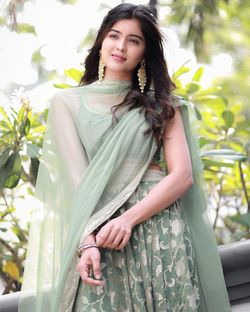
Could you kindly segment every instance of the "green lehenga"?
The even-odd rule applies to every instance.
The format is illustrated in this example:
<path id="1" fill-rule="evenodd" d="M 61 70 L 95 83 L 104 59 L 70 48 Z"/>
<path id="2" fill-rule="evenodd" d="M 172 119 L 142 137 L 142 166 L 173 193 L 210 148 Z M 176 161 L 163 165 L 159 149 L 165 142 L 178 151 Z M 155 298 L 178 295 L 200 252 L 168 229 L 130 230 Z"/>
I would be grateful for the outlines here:
<path id="1" fill-rule="evenodd" d="M 195 266 L 192 244 L 188 226 L 182 220 L 181 213 L 183 213 L 181 201 L 178 200 L 167 209 L 154 216 L 149 220 L 137 225 L 133 230 L 129 243 L 123 251 L 117 251 L 105 249 L 101 249 L 101 266 L 102 276 L 105 283 L 105 287 L 96 287 L 86 286 L 80 280 L 73 309 L 73 312 L 84 312 L 88 311 L 95 312 L 172 312 L 195 312 L 199 303 L 199 291 L 198 278 Z M 146 181 L 142 181 L 128 201 L 115 213 L 113 217 L 117 216 L 143 198 L 157 182 Z"/>
<path id="2" fill-rule="evenodd" d="M 76 268 L 77 260 L 76 249 L 80 242 L 110 218 L 128 208 L 147 194 L 149 190 L 164 176 L 156 177 L 156 170 L 149 172 L 148 168 L 157 150 L 156 143 L 152 134 L 145 136 L 148 124 L 140 107 L 129 111 L 127 107 L 117 111 L 118 123 L 112 124 L 111 106 L 121 102 L 132 85 L 126 81 L 103 81 L 101 85 L 97 82 L 84 86 L 62 91 L 54 96 L 51 103 L 36 187 L 37 204 L 33 212 L 29 240 L 21 297 L 18 312 L 84 312 L 121 311 L 159 312 L 172 311 L 227 312 L 231 311 L 213 231 L 207 217 L 206 209 L 207 205 L 203 190 L 202 163 L 200 158 L 197 137 L 193 131 L 195 116 L 192 105 L 179 98 L 173 98 L 173 105 L 178 106 L 182 116 L 192 161 L 194 184 L 182 198 L 149 220 L 135 227 L 128 245 L 123 251 L 102 250 L 102 273 L 106 284 L 104 288 L 83 288 Z"/>

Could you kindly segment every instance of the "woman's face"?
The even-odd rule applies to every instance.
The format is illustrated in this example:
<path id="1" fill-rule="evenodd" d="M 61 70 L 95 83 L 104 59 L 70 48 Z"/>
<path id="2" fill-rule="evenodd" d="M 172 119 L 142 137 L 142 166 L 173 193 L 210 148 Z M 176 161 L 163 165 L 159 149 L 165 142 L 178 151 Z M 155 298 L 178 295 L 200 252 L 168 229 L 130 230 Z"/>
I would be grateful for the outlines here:
<path id="1" fill-rule="evenodd" d="M 105 74 L 104 79 L 113 80 L 131 80 L 133 71 L 138 64 L 142 61 L 144 57 L 145 45 L 145 39 L 141 31 L 140 22 L 136 19 L 124 19 L 115 23 L 107 34 L 103 41 L 101 49 L 101 57 L 102 61 L 105 65 Z"/>

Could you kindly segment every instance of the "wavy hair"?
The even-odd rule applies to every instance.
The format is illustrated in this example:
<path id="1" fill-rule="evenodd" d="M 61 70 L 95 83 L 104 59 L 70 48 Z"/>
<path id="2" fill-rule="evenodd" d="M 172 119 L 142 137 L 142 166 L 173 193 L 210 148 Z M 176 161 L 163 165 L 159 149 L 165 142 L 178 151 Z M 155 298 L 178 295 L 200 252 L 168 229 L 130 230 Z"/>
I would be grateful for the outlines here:
<path id="1" fill-rule="evenodd" d="M 175 111 L 171 104 L 171 94 L 175 86 L 171 80 L 169 75 L 167 66 L 164 58 L 163 45 L 163 37 L 161 33 L 157 22 L 151 10 L 147 7 L 143 5 L 136 5 L 128 3 L 123 3 L 111 9 L 105 17 L 97 34 L 96 39 L 85 61 L 85 72 L 80 82 L 80 85 L 90 84 L 98 79 L 98 73 L 99 53 L 103 41 L 107 34 L 115 23 L 123 19 L 136 19 L 140 22 L 141 30 L 145 39 L 145 52 L 144 57 L 146 64 L 147 83 L 143 93 L 140 92 L 137 75 L 140 64 L 134 69 L 132 77 L 132 86 L 122 103 L 114 106 L 113 115 L 120 106 L 129 105 L 129 110 L 140 106 L 144 111 L 145 117 L 149 124 L 149 129 L 144 133 L 149 133 L 153 131 L 157 144 L 160 145 L 162 138 L 164 129 L 169 120 L 173 118 Z"/>

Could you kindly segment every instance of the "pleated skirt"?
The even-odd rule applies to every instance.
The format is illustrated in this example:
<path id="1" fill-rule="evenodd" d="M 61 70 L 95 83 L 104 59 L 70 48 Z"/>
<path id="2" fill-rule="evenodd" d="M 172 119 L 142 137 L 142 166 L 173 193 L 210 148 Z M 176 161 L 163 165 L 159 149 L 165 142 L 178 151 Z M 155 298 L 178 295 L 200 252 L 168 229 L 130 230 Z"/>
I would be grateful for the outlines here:
<path id="1" fill-rule="evenodd" d="M 176 202 L 148 220 L 137 225 L 133 229 L 129 243 L 123 250 L 119 251 L 104 249 L 100 249 L 101 255 L 101 269 L 104 286 L 92 286 L 86 285 L 80 280 L 72 312 L 179 312 L 191 312 L 198 311 L 199 299 L 199 283 L 188 225 L 184 223 L 182 219 L 183 209 L 181 199 Z M 135 191 L 129 199 L 112 217 L 117 217 L 143 198 L 159 182 L 142 180 Z"/>

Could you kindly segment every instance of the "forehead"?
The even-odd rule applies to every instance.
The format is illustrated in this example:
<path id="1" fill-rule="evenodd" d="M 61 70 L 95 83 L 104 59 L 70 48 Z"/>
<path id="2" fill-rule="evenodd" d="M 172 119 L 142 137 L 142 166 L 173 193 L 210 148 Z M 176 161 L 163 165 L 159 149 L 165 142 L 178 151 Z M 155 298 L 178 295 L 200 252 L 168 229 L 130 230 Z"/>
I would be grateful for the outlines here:
<path id="1" fill-rule="evenodd" d="M 122 33 L 126 35 L 130 34 L 134 34 L 139 35 L 143 37 L 142 30 L 141 32 L 141 27 L 140 23 L 138 19 L 123 19 L 119 21 L 118 21 L 112 25 L 111 29 L 113 29 L 117 30 Z"/>

